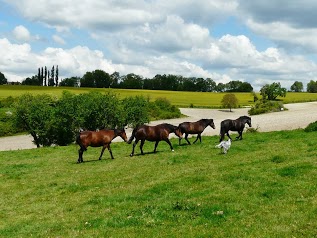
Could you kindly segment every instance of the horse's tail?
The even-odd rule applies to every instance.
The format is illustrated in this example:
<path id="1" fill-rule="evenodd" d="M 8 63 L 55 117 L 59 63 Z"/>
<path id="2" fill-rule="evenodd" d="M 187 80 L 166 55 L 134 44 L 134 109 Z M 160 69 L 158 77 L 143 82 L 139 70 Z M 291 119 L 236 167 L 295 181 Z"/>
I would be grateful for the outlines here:
<path id="1" fill-rule="evenodd" d="M 129 144 L 131 144 L 133 140 L 135 137 L 136 129 L 137 131 L 138 127 L 137 125 L 133 130 L 131 136 L 127 142 Z"/>
<path id="2" fill-rule="evenodd" d="M 79 132 L 76 138 L 76 142 L 80 147 L 82 151 L 86 151 L 87 150 L 83 144 L 82 145 L 82 141 L 80 137 L 81 136 L 81 132 L 80 134 Z"/>

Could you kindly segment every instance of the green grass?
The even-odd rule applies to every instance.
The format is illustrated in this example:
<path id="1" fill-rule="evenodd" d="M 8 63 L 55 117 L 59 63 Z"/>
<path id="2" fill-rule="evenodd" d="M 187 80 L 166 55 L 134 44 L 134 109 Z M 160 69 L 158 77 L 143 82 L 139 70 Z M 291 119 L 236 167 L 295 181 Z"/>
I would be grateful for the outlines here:
<path id="1" fill-rule="evenodd" d="M 195 107 L 218 108 L 221 106 L 221 100 L 226 93 L 195 92 L 170 91 L 156 90 L 144 90 L 122 89 L 103 89 L 81 88 L 59 87 L 20 86 L 14 85 L 0 85 L 0 100 L 9 96 L 17 97 L 27 92 L 34 94 L 49 94 L 57 97 L 61 96 L 63 91 L 67 90 L 75 94 L 86 93 L 93 90 L 101 92 L 106 92 L 111 91 L 117 93 L 121 99 L 130 96 L 142 95 L 149 98 L 153 101 L 158 98 L 166 98 L 174 105 L 181 107 L 190 107 L 191 105 Z M 317 93 L 292 93 L 288 92 L 285 98 L 278 98 L 285 103 L 317 101 Z M 248 106 L 253 105 L 253 97 L 251 93 L 234 93 L 238 99 L 240 106 Z M 258 95 L 259 99 L 260 95 Z"/>
<path id="2" fill-rule="evenodd" d="M 316 132 L 306 133 L 302 130 L 262 133 L 245 133 L 243 141 L 234 141 L 227 155 L 220 154 L 220 150 L 213 147 L 218 143 L 218 137 L 203 137 L 201 143 L 178 146 L 178 140 L 172 139 L 175 151 L 171 152 L 166 142 L 160 142 L 157 153 L 153 154 L 154 143 L 146 142 L 144 147 L 145 155 L 140 155 L 139 147 L 136 147 L 136 155 L 130 159 L 131 145 L 123 143 L 112 143 L 112 150 L 116 160 L 111 160 L 108 151 L 104 152 L 103 160 L 97 161 L 101 148 L 89 148 L 84 154 L 84 164 L 76 164 L 78 147 L 74 145 L 65 147 L 43 148 L 27 150 L 0 152 L 0 237 L 193 237 L 314 237 L 317 233 L 317 163 L 317 139 Z"/>

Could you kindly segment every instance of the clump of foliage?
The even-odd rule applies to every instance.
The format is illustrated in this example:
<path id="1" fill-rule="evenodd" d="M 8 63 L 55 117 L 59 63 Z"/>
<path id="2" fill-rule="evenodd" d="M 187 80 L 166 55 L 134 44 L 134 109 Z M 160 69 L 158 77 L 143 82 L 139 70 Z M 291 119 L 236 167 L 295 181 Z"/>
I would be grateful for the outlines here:
<path id="1" fill-rule="evenodd" d="M 6 136 L 16 134 L 23 131 L 22 129 L 15 126 L 14 117 L 14 112 L 12 108 L 4 108 L 0 110 L 0 136 Z"/>
<path id="2" fill-rule="evenodd" d="M 317 121 L 311 123 L 303 130 L 306 132 L 310 132 L 317 131 Z"/>
<path id="3" fill-rule="evenodd" d="M 232 108 L 236 108 L 238 105 L 238 100 L 234 93 L 228 93 L 230 94 L 225 94 L 222 99 L 221 103 L 224 108 L 229 108 L 231 113 L 231 111 Z"/>
<path id="4" fill-rule="evenodd" d="M 282 102 L 278 101 L 268 101 L 258 100 L 251 108 L 248 112 L 250 116 L 251 115 L 256 115 L 271 112 L 277 112 L 285 109 Z"/>
<path id="5" fill-rule="evenodd" d="M 274 82 L 274 83 L 265 85 L 260 89 L 260 93 L 264 101 L 265 100 L 276 100 L 276 99 L 278 96 L 283 97 L 285 97 L 287 92 L 286 88 L 281 87 L 281 85 L 278 81 L 278 83 Z"/>
<path id="6" fill-rule="evenodd" d="M 149 106 L 149 110 L 150 116 L 152 120 L 166 119 L 177 118 L 181 117 L 181 114 L 180 109 L 170 103 L 166 98 L 157 98 L 154 102 L 150 102 Z"/>
<path id="7" fill-rule="evenodd" d="M 62 145 L 67 145 L 73 142 L 80 129 L 91 130 L 110 128 L 122 128 L 126 126 L 134 127 L 141 124 L 148 123 L 150 118 L 166 118 L 179 117 L 181 114 L 178 108 L 172 106 L 168 100 L 164 99 L 158 99 L 152 103 L 147 99 L 142 96 L 130 97 L 120 100 L 116 94 L 110 92 L 105 94 L 95 91 L 77 95 L 64 91 L 60 99 L 53 98 L 46 94 L 34 96 L 30 94 L 25 94 L 18 98 L 17 102 L 15 103 L 16 121 L 17 128 L 21 128 L 31 134 L 37 147 L 44 146 L 49 146 L 53 144 Z"/>
<path id="8" fill-rule="evenodd" d="M 142 96 L 137 96 L 133 97 L 128 97 L 122 100 L 124 116 L 121 117 L 125 116 L 125 123 L 123 124 L 133 127 L 137 127 L 135 126 L 139 125 L 150 122 L 149 121 L 149 116 L 150 118 L 149 111 L 149 100 Z"/>

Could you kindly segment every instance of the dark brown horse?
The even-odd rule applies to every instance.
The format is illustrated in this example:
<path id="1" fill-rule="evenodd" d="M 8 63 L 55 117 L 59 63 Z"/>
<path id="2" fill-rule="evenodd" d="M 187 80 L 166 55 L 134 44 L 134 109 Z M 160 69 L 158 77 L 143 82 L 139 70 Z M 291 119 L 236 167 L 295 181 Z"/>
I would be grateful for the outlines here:
<path id="1" fill-rule="evenodd" d="M 240 134 L 235 138 L 242 140 L 242 133 L 245 127 L 246 122 L 249 126 L 250 127 L 252 127 L 251 122 L 251 118 L 247 116 L 242 116 L 235 120 L 227 119 L 221 122 L 220 137 L 220 142 L 224 140 L 225 133 L 232 141 L 232 140 L 230 136 L 229 135 L 229 130 L 232 131 L 236 131 Z"/>
<path id="2" fill-rule="evenodd" d="M 205 129 L 207 126 L 211 126 L 214 130 L 215 129 L 215 125 L 214 124 L 213 119 L 202 119 L 196 122 L 184 122 L 178 125 L 182 133 L 185 134 L 185 139 L 189 145 L 191 144 L 189 140 L 188 139 L 188 135 L 191 134 L 198 134 L 196 140 L 192 143 L 197 143 L 195 142 L 199 139 L 201 143 L 201 134 Z M 181 139 L 183 138 L 179 138 L 179 146 L 181 143 Z"/>
<path id="3" fill-rule="evenodd" d="M 155 141 L 154 153 L 155 153 L 159 142 L 163 140 L 167 142 L 169 145 L 172 151 L 174 151 L 171 143 L 168 137 L 170 133 L 175 133 L 178 137 L 182 137 L 182 134 L 178 127 L 170 124 L 165 123 L 154 126 L 150 126 L 144 125 L 139 126 L 134 129 L 130 138 L 128 142 L 130 144 L 133 140 L 135 137 L 135 142 L 133 143 L 133 147 L 132 151 L 130 155 L 132 157 L 134 154 L 134 149 L 140 139 L 141 141 L 140 148 L 142 156 L 144 154 L 143 151 L 143 147 L 145 140 L 151 141 Z"/>
<path id="4" fill-rule="evenodd" d="M 127 139 L 126 133 L 124 129 L 102 129 L 104 130 L 96 131 L 84 131 L 79 134 L 76 139 L 77 144 L 80 146 L 79 153 L 78 163 L 82 163 L 83 161 L 83 152 L 86 151 L 88 146 L 97 147 L 103 147 L 99 158 L 100 161 L 106 147 L 109 151 L 112 159 L 114 159 L 110 146 L 110 144 L 115 137 L 120 136 L 126 143 Z"/>

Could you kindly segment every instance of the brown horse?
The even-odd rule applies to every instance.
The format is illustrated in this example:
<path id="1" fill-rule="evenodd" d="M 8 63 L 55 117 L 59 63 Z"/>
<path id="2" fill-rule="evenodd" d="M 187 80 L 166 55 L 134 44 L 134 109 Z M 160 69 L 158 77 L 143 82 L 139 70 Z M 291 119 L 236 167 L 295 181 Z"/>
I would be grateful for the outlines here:
<path id="1" fill-rule="evenodd" d="M 143 155 L 144 155 L 143 151 L 143 147 L 145 140 L 151 141 L 155 141 L 154 153 L 155 153 L 159 142 L 163 140 L 167 142 L 169 145 L 171 150 L 174 151 L 171 143 L 168 137 L 170 133 L 175 133 L 178 137 L 182 137 L 182 134 L 178 127 L 170 124 L 165 123 L 154 126 L 150 126 L 144 125 L 139 126 L 134 129 L 130 138 L 128 142 L 130 144 L 133 140 L 135 137 L 135 142 L 133 143 L 133 147 L 132 151 L 130 155 L 132 157 L 134 154 L 134 149 L 140 139 L 141 141 L 140 148 L 142 156 Z"/>
<path id="2" fill-rule="evenodd" d="M 242 133 L 245 127 L 246 122 L 250 128 L 251 126 L 252 128 L 251 122 L 251 118 L 248 116 L 242 116 L 235 120 L 227 119 L 221 122 L 220 137 L 220 142 L 224 140 L 225 133 L 232 141 L 232 140 L 229 134 L 229 130 L 232 131 L 236 131 L 240 134 L 235 138 L 242 140 Z"/>
<path id="3" fill-rule="evenodd" d="M 192 143 L 197 143 L 195 142 L 199 139 L 201 143 L 201 134 L 205 129 L 207 126 L 211 126 L 214 130 L 215 129 L 215 125 L 214 124 L 213 119 L 202 119 L 196 122 L 184 122 L 179 124 L 179 127 L 182 133 L 185 134 L 185 139 L 189 145 L 191 144 L 189 140 L 188 139 L 188 135 L 191 134 L 198 134 L 196 140 Z M 179 138 L 179 146 L 181 143 L 181 139 L 183 138 Z"/>
<path id="4" fill-rule="evenodd" d="M 96 131 L 84 131 L 79 134 L 76 139 L 77 144 L 80 146 L 79 153 L 78 163 L 82 163 L 83 161 L 83 152 L 86 151 L 88 146 L 97 147 L 103 147 L 100 155 L 99 160 L 101 160 L 103 154 L 105 149 L 108 148 L 109 151 L 112 159 L 114 159 L 110 146 L 110 144 L 115 137 L 120 136 L 126 143 L 127 139 L 126 133 L 124 129 L 112 129 L 108 130 L 106 129 L 102 129 L 104 130 Z"/>

